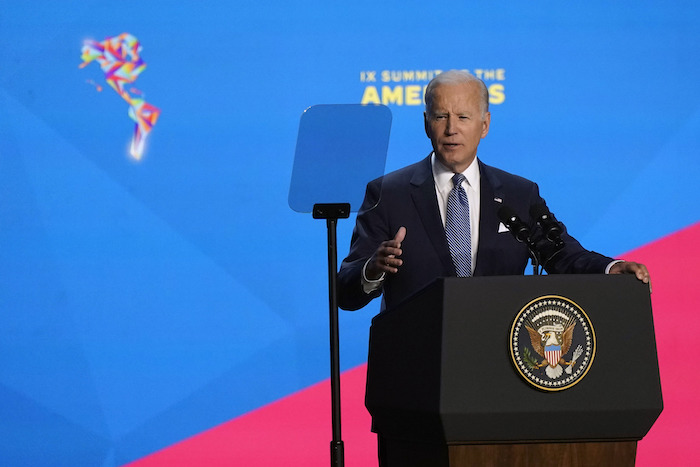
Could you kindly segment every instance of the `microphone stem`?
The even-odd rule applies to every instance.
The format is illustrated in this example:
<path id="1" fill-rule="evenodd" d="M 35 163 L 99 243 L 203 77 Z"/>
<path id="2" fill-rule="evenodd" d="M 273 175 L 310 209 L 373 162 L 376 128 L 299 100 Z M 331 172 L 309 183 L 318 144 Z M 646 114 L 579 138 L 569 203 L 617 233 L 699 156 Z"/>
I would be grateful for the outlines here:
<path id="1" fill-rule="evenodd" d="M 533 245 L 532 242 L 528 242 L 528 249 L 531 257 L 531 261 L 533 269 L 533 275 L 540 275 L 539 269 L 540 263 L 538 256 L 534 247 L 534 243 Z"/>

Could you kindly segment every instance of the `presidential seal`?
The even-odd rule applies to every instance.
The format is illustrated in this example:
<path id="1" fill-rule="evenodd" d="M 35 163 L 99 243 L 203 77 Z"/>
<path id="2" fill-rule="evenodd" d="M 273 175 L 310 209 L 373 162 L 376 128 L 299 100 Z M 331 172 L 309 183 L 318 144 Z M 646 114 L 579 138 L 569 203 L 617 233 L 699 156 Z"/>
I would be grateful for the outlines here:
<path id="1" fill-rule="evenodd" d="M 584 377 L 590 368 L 595 355 L 596 342 L 593 327 L 586 313 L 576 304 L 567 298 L 552 295 L 538 298 L 527 304 L 517 315 L 512 326 L 510 336 L 510 351 L 513 362 L 520 375 L 535 387 L 547 391 L 558 391 L 572 387 Z"/>

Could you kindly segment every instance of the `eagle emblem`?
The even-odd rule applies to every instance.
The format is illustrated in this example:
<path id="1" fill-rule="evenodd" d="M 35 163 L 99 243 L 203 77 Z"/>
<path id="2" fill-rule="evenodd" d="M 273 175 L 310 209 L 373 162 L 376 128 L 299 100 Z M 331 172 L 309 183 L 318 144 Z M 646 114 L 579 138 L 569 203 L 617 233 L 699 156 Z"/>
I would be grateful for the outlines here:
<path id="1" fill-rule="evenodd" d="M 566 298 L 557 296 L 544 296 L 532 301 L 518 313 L 511 329 L 511 356 L 518 371 L 530 383 L 541 389 L 552 391 L 565 389 L 574 385 L 586 374 L 592 362 L 595 351 L 595 337 L 593 328 L 588 317 L 582 309 L 572 301 Z"/>

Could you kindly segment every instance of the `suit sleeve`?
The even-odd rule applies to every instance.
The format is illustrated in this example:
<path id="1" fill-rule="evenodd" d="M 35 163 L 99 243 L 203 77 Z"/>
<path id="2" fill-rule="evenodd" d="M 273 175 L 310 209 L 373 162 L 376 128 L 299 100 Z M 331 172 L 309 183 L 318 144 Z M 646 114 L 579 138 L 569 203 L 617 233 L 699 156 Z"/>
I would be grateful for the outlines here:
<path id="1" fill-rule="evenodd" d="M 601 274 L 605 273 L 606 266 L 614 260 L 596 252 L 585 249 L 576 239 L 569 234 L 564 224 L 559 222 L 562 229 L 561 237 L 564 243 L 564 247 L 558 251 L 545 237 L 540 227 L 531 219 L 531 228 L 534 233 L 534 239 L 541 257 L 542 265 L 549 274 Z M 536 194 L 535 198 L 541 203 L 546 204 L 539 194 L 537 186 L 535 185 Z"/>
<path id="2" fill-rule="evenodd" d="M 381 295 L 381 288 L 369 294 L 364 291 L 362 285 L 362 270 L 366 262 L 374 253 L 379 245 L 384 241 L 390 239 L 393 235 L 388 232 L 388 221 L 384 208 L 379 199 L 381 190 L 381 178 L 368 184 L 364 200 L 357 217 L 356 224 L 352 234 L 350 250 L 348 255 L 341 264 L 337 279 L 338 304 L 340 308 L 347 310 L 356 310 L 363 307 L 373 299 Z"/>

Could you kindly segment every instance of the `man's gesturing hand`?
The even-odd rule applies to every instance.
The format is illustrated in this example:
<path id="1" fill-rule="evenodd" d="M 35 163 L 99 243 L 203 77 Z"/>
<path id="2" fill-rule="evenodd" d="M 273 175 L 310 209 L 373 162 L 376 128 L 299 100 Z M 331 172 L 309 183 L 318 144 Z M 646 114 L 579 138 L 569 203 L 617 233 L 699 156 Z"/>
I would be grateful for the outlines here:
<path id="1" fill-rule="evenodd" d="M 399 257 L 402 255 L 401 244 L 406 235 L 406 227 L 400 227 L 393 239 L 382 242 L 367 265 L 366 272 L 367 279 L 372 280 L 377 280 L 385 273 L 389 273 L 393 274 L 398 272 L 398 268 L 404 263 Z"/>

